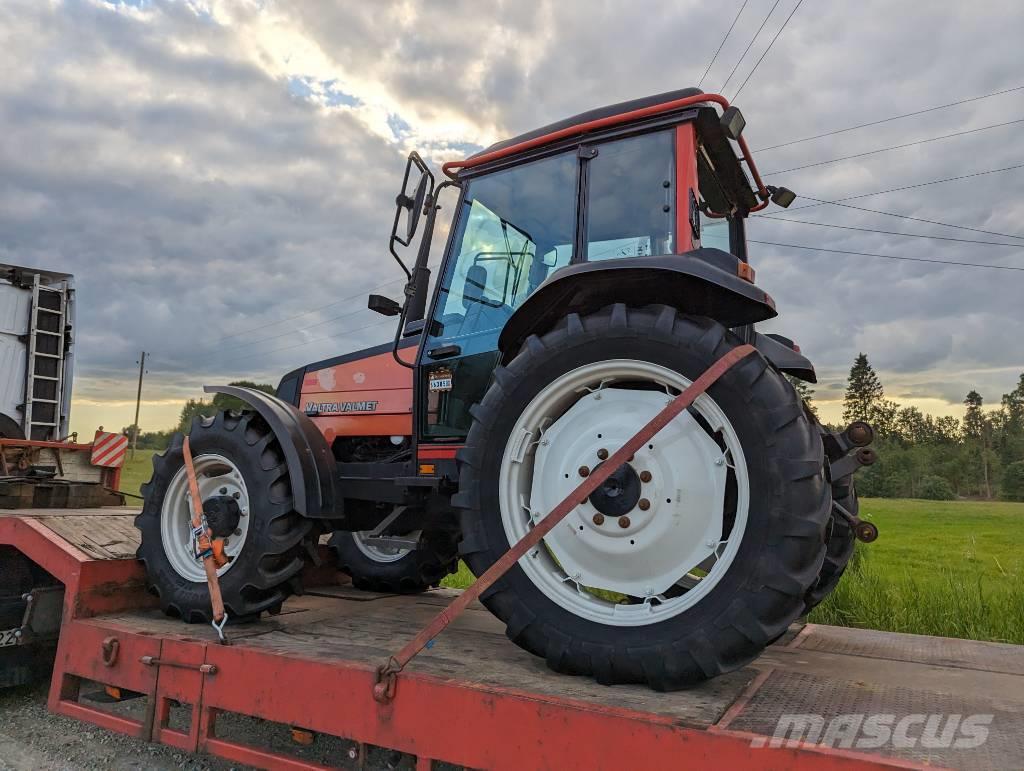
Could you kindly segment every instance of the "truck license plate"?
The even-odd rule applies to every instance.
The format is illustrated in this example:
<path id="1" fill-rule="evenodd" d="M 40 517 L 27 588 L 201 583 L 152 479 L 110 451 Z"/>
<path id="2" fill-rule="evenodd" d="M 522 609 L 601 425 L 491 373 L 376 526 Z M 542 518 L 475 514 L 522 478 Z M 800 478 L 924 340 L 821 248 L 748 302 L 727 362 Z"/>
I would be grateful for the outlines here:
<path id="1" fill-rule="evenodd" d="M 8 630 L 0 631 L 0 648 L 17 645 L 18 639 L 16 635 L 17 629 L 10 629 Z"/>

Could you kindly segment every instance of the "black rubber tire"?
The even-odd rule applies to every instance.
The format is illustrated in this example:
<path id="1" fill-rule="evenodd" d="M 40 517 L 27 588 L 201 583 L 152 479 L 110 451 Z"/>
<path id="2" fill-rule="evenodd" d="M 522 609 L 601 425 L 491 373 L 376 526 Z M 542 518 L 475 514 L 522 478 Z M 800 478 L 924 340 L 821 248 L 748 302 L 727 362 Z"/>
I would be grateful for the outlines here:
<path id="1" fill-rule="evenodd" d="M 360 590 L 377 592 L 410 594 L 419 593 L 438 585 L 445 576 L 458 570 L 458 548 L 455 534 L 442 531 L 426 532 L 422 535 L 418 547 L 394 562 L 377 562 L 358 548 L 352 532 L 336 531 L 328 542 L 340 570 L 350 576 L 355 587 Z"/>
<path id="2" fill-rule="evenodd" d="M 856 545 L 856 538 L 852 528 L 846 519 L 833 510 L 827 533 L 826 552 L 818 578 L 805 597 L 805 607 L 802 615 L 806 615 L 818 605 L 835 589 L 853 556 Z M 859 501 L 853 480 L 832 485 L 833 500 L 855 516 L 859 511 Z"/>
<path id="3" fill-rule="evenodd" d="M 818 575 L 824 554 L 824 531 L 832 501 L 825 476 L 823 446 L 791 385 L 759 355 L 747 356 L 707 391 L 728 416 L 746 452 L 751 489 L 747 528 L 731 567 L 707 596 L 687 611 L 652 626 L 614 627 L 579 618 L 548 598 L 517 564 L 481 598 L 485 605 L 507 625 L 507 636 L 524 649 L 544 658 L 551 669 L 564 673 L 594 676 L 600 684 L 645 683 L 659 691 L 681 688 L 748 664 L 801 614 L 805 592 Z M 474 418 L 461 459 L 460 490 L 453 502 L 462 510 L 462 553 L 471 570 L 478 576 L 511 547 L 499 517 L 498 476 L 504 447 L 515 421 L 542 387 L 564 373 L 601 359 L 624 358 L 657 362 L 693 379 L 741 342 L 712 319 L 683 315 L 667 305 L 632 308 L 620 303 L 585 316 L 570 314 L 545 334 L 531 336 L 508 366 L 499 368 L 485 398 L 471 410 Z"/>
<path id="4" fill-rule="evenodd" d="M 288 595 L 301 590 L 299 577 L 308 554 L 306 542 L 313 536 L 313 522 L 294 511 L 288 472 L 278 440 L 263 419 L 252 413 L 222 412 L 211 418 L 194 418 L 189 435 L 193 458 L 213 451 L 232 460 L 243 476 L 250 500 L 250 523 L 244 547 L 219 582 L 229 620 L 233 622 L 252 620 L 265 611 L 276 612 Z M 167 559 L 161 542 L 160 511 L 169 484 L 183 464 L 182 434 L 175 434 L 166 452 L 153 457 L 153 476 L 142 488 L 144 499 L 143 509 L 134 522 L 143 536 L 136 556 L 145 563 L 149 588 L 158 596 L 164 613 L 193 623 L 210 621 L 212 615 L 208 588 L 204 582 L 192 582 L 178 574 Z"/>

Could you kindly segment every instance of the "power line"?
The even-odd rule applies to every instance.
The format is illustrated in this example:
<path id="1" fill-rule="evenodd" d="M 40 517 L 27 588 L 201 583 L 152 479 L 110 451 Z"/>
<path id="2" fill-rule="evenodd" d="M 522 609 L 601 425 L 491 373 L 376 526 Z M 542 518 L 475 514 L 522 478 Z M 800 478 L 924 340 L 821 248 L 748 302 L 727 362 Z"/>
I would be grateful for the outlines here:
<path id="1" fill-rule="evenodd" d="M 904 261 L 920 262 L 955 266 L 1014 271 L 1024 271 L 1024 266 L 1012 266 L 941 260 L 925 258 L 901 256 L 833 249 L 755 240 L 748 240 L 749 243 L 755 243 L 780 247 L 849 255 L 864 256 Z"/>
<path id="2" fill-rule="evenodd" d="M 997 242 L 949 237 L 912 233 L 907 233 L 827 223 L 823 223 L 783 218 L 771 215 L 756 215 L 758 218 L 798 224 L 856 231 L 879 234 L 892 235 L 965 243 L 996 246 L 1007 246 L 1021 248 L 1024 244 L 1016 243 Z"/>
<path id="3" fill-rule="evenodd" d="M 734 18 L 725 35 L 707 66 L 703 74 L 698 82 L 698 89 L 702 84 L 705 79 L 731 33 L 747 4 L 750 0 L 744 0 L 739 10 Z"/>
<path id="4" fill-rule="evenodd" d="M 307 326 L 289 330 L 272 336 L 239 344 L 238 348 L 259 344 L 298 333 L 353 316 L 368 310 L 368 308 L 361 308 Z M 391 285 L 401 283 L 405 279 L 397 279 L 390 282 L 371 288 L 367 292 L 375 291 Z M 427 265 L 428 269 L 436 268 L 440 262 Z M 365 293 L 361 293 L 348 299 L 362 298 Z M 341 301 L 336 301 L 317 310 L 322 310 Z M 306 313 L 318 312 L 314 310 Z"/>
<path id="5" fill-rule="evenodd" d="M 1018 91 L 1024 89 L 1024 85 L 1013 87 L 945 104 L 855 125 L 823 133 L 765 147 L 755 151 L 761 153 L 788 146 L 872 126 L 878 125 L 904 118 L 911 117 L 1005 94 Z"/>
<path id="6" fill-rule="evenodd" d="M 821 201 L 829 204 L 844 208 L 918 222 L 991 235 L 999 237 L 1014 238 L 1024 240 L 1024 236 L 993 231 L 920 218 L 902 214 L 873 209 L 835 202 Z M 812 200 L 820 200 L 807 196 L 803 196 Z M 775 217 L 779 219 L 785 221 L 785 218 Z"/>
<path id="7" fill-rule="evenodd" d="M 868 156 L 880 153 L 896 150 L 928 143 L 945 139 L 957 137 L 1001 127 L 1012 125 L 1024 122 L 1024 118 L 943 135 L 891 146 L 817 162 L 779 170 L 764 172 L 765 176 L 790 172 Z"/>
<path id="8" fill-rule="evenodd" d="M 213 345 L 221 343 L 225 340 L 229 340 L 234 337 L 264 330 L 268 327 L 274 327 L 314 313 L 318 313 L 328 308 L 366 296 L 368 293 L 377 291 L 393 285 L 401 283 L 405 279 L 396 279 L 394 280 L 349 296 L 333 301 L 310 310 L 305 310 L 292 316 L 284 318 L 280 318 L 274 322 L 269 323 L 238 332 L 234 332 L 219 339 L 213 341 Z"/>
<path id="9" fill-rule="evenodd" d="M 760 26 L 727 78 L 725 82 L 719 90 L 719 93 L 723 93 L 726 87 L 759 35 L 770 17 L 781 0 L 776 0 L 768 14 L 764 19 Z"/>
<path id="10" fill-rule="evenodd" d="M 1016 165 L 935 180 L 892 188 L 884 190 L 850 196 L 832 200 L 825 200 L 806 195 L 800 196 L 806 199 L 816 201 L 815 203 L 786 210 L 792 212 L 828 204 L 838 205 L 842 202 L 852 200 L 933 185 L 1017 169 L 1024 167 L 1024 163 Z M 1007 237 L 1019 237 L 1011 235 Z"/>
<path id="11" fill-rule="evenodd" d="M 775 34 L 767 47 L 755 64 L 741 85 L 732 97 L 732 101 L 735 101 L 744 87 L 758 67 L 800 6 L 804 0 L 798 0 L 796 5 L 785 20 L 779 29 Z"/>
<path id="12" fill-rule="evenodd" d="M 316 342 L 332 339 L 339 333 L 351 334 L 382 325 L 389 322 L 393 324 L 397 323 L 397 320 L 390 318 L 385 319 L 350 330 L 340 330 L 335 333 L 315 338 L 299 343 L 282 347 L 268 351 L 260 351 L 247 354 L 237 357 L 231 357 L 218 361 L 218 363 L 224 363 L 251 358 L 257 356 L 268 356 L 280 352 L 306 346 Z"/>

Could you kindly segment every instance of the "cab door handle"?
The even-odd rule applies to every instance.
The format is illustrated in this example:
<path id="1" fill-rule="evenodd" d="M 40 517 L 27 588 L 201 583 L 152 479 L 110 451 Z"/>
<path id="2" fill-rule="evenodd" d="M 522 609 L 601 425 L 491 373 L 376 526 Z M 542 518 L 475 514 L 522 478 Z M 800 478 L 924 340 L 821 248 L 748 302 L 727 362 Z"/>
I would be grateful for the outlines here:
<path id="1" fill-rule="evenodd" d="M 427 354 L 431 359 L 441 359 L 448 358 L 459 355 L 462 351 L 461 346 L 454 344 L 448 344 L 428 351 Z"/>

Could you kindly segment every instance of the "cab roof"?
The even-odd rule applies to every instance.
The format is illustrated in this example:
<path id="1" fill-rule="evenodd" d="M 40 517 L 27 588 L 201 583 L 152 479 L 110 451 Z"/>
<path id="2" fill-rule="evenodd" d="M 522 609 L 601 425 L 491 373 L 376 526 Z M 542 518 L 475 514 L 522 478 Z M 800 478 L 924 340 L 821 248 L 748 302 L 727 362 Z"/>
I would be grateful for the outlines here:
<path id="1" fill-rule="evenodd" d="M 690 87 L 648 96 L 593 109 L 564 119 L 496 143 L 471 156 L 469 160 L 528 141 L 536 139 L 578 125 L 681 99 L 699 95 L 704 93 L 700 88 Z"/>

